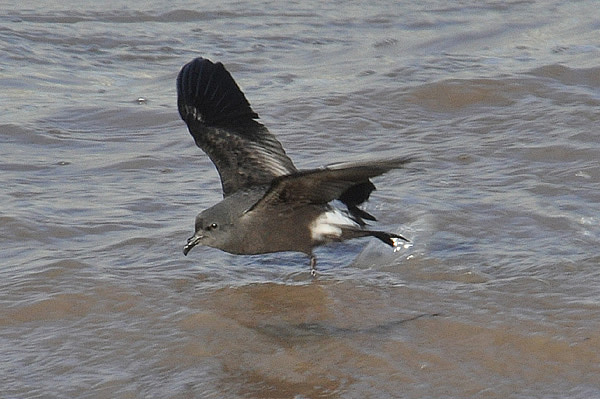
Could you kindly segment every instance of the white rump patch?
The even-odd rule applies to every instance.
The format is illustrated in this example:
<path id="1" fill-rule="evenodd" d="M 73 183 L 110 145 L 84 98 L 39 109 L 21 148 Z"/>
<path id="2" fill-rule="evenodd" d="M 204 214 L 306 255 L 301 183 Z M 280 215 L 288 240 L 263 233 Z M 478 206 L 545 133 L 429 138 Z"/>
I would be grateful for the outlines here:
<path id="1" fill-rule="evenodd" d="M 346 214 L 338 209 L 334 208 L 327 211 L 322 214 L 310 224 L 311 238 L 315 241 L 327 241 L 340 239 L 342 235 L 342 228 L 358 228 L 361 226 L 353 220 Z"/>

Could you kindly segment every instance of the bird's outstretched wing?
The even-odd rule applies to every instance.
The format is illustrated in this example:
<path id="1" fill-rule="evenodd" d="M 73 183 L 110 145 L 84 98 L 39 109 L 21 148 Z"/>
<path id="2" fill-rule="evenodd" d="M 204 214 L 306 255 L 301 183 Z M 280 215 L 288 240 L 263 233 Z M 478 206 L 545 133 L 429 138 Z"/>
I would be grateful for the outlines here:
<path id="1" fill-rule="evenodd" d="M 332 165 L 323 168 L 301 171 L 274 179 L 269 189 L 263 197 L 250 210 L 266 207 L 274 207 L 285 204 L 286 208 L 311 204 L 325 204 L 334 200 L 339 200 L 346 204 L 351 214 L 359 220 L 363 219 L 376 220 L 373 216 L 358 208 L 357 206 L 367 200 L 375 187 L 369 179 L 382 174 L 392 169 L 399 168 L 411 161 L 410 157 L 394 159 L 345 163 Z"/>
<path id="2" fill-rule="evenodd" d="M 261 124 L 255 120 L 259 117 L 253 110 L 242 92 L 230 74 L 221 63 L 215 63 L 203 58 L 197 58 L 182 67 L 177 79 L 178 109 L 181 117 L 186 123 L 196 143 L 210 158 L 217 168 L 221 179 L 224 196 L 228 196 L 238 190 L 258 185 L 268 185 L 274 178 L 292 173 L 297 171 L 278 140 Z"/>

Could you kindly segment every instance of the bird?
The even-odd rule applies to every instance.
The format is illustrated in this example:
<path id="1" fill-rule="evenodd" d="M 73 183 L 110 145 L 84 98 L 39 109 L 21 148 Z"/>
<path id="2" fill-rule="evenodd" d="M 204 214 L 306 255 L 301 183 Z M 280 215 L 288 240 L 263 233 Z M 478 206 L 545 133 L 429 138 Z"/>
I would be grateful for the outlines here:
<path id="1" fill-rule="evenodd" d="M 240 88 L 221 62 L 214 62 L 199 56 L 183 66 L 176 79 L 178 111 L 198 147 L 204 151 L 214 164 L 220 177 L 223 194 L 223 200 L 199 213 L 195 219 L 194 233 L 187 241 L 183 250 L 185 256 L 197 245 L 212 247 L 232 254 L 249 255 L 291 251 L 308 255 L 311 275 L 315 277 L 317 260 L 312 248 L 329 243 L 371 236 L 396 249 L 403 242 L 410 240 L 399 234 L 369 229 L 366 221 L 376 221 L 375 217 L 358 206 L 367 200 L 375 187 L 370 179 L 411 162 L 410 157 L 404 157 L 339 163 L 307 170 L 298 170 L 274 135 L 262 124 Z"/>

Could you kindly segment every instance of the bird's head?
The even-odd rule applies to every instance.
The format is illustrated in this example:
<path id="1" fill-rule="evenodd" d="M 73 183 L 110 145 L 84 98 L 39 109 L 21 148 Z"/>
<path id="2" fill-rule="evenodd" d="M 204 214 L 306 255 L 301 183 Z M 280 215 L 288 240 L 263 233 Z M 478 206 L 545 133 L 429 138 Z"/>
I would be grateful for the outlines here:
<path id="1" fill-rule="evenodd" d="M 193 236 L 189 238 L 183 250 L 184 255 L 187 255 L 190 250 L 197 245 L 202 245 L 222 249 L 229 240 L 229 235 L 231 223 L 227 215 L 222 212 L 217 208 L 213 207 L 206 210 L 197 215 L 195 221 L 195 232 Z"/>

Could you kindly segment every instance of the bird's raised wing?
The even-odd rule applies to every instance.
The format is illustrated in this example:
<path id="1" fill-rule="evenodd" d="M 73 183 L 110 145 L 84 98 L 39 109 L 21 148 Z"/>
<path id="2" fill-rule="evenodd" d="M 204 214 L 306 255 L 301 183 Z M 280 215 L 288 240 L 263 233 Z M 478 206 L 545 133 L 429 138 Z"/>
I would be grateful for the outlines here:
<path id="1" fill-rule="evenodd" d="M 286 207 L 302 206 L 308 204 L 325 204 L 336 199 L 345 203 L 352 214 L 358 218 L 363 218 L 371 220 L 376 220 L 373 216 L 357 208 L 357 206 L 367 200 L 375 187 L 369 179 L 382 174 L 392 169 L 399 168 L 411 161 L 408 157 L 394 159 L 345 163 L 332 165 L 322 168 L 297 172 L 289 175 L 279 177 L 274 180 L 265 195 L 253 206 L 251 210 L 266 207 L 274 207 L 285 204 Z"/>
<path id="2" fill-rule="evenodd" d="M 268 185 L 274 178 L 292 173 L 297 171 L 278 140 L 261 124 L 255 120 L 259 117 L 253 110 L 239 87 L 221 63 L 215 63 L 203 58 L 197 58 L 182 67 L 177 79 L 178 109 L 181 117 L 186 123 L 196 143 L 210 158 L 217 168 L 221 179 L 224 197 L 239 190 L 257 185 Z"/>

